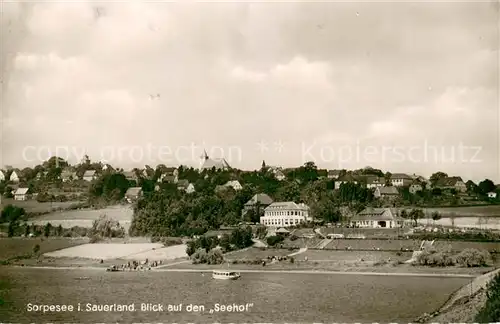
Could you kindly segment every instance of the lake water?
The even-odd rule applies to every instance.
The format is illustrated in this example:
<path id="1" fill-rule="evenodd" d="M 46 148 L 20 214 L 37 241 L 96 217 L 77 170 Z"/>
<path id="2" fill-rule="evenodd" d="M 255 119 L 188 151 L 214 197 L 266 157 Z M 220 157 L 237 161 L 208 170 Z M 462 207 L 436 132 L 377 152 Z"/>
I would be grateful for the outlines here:
<path id="1" fill-rule="evenodd" d="M 0 295 L 6 304 L 0 307 L 2 320 L 6 322 L 153 322 L 271 322 L 410 322 L 425 312 L 431 312 L 442 305 L 455 290 L 468 283 L 470 279 L 458 278 L 389 277 L 336 274 L 332 275 L 321 275 L 253 273 L 244 273 L 240 280 L 232 281 L 212 280 L 208 274 L 160 272 L 127 272 L 113 273 L 91 270 L 62 270 L 3 267 L 0 271 L 1 286 Z M 76 308 L 79 302 L 83 310 L 85 303 L 100 304 L 135 304 L 136 312 L 68 312 L 50 313 L 28 312 L 27 303 L 40 304 L 71 304 Z M 182 310 L 175 312 L 141 312 L 140 303 L 183 304 Z M 217 304 L 253 304 L 247 311 L 239 312 L 211 313 L 207 310 Z M 186 312 L 187 304 L 205 305 L 205 312 Z M 87 276 L 90 280 L 77 280 Z"/>
<path id="2" fill-rule="evenodd" d="M 455 217 L 452 222 L 452 218 L 444 217 L 435 222 L 431 219 L 419 219 L 420 224 L 427 225 L 431 225 L 452 226 L 454 222 L 454 227 L 465 228 L 472 228 L 493 229 L 500 230 L 500 217 L 489 217 L 482 216 L 478 217 Z"/>

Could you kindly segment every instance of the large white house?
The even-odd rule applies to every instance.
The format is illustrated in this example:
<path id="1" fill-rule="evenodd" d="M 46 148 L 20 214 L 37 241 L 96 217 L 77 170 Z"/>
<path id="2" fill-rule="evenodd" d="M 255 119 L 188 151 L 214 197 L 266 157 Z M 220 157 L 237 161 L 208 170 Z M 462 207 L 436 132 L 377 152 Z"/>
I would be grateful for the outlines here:
<path id="1" fill-rule="evenodd" d="M 260 224 L 271 227 L 288 227 L 300 224 L 305 222 L 312 221 L 309 212 L 310 208 L 306 205 L 302 203 L 298 204 L 294 202 L 274 202 L 264 209 L 264 216 L 260 217 Z"/>
<path id="2" fill-rule="evenodd" d="M 351 225 L 355 227 L 364 228 L 397 228 L 405 226 L 409 221 L 398 216 L 396 211 L 389 208 L 367 208 L 362 211 L 356 215 L 351 218 Z"/>

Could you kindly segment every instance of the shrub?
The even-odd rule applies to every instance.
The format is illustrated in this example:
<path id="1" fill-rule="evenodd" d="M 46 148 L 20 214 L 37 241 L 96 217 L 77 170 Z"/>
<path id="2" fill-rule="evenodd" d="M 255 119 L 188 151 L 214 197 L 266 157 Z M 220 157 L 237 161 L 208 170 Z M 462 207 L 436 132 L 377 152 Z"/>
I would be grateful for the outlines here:
<path id="1" fill-rule="evenodd" d="M 195 264 L 206 263 L 207 261 L 207 254 L 206 250 L 202 248 L 198 248 L 191 256 L 191 259 L 194 265 Z"/>
<path id="2" fill-rule="evenodd" d="M 98 220 L 94 220 L 92 228 L 90 230 L 90 235 L 97 235 L 108 238 L 113 237 L 125 237 L 125 231 L 123 227 L 115 220 L 110 218 L 105 215 L 101 215 Z"/>
<path id="3" fill-rule="evenodd" d="M 455 262 L 451 254 L 447 252 L 443 251 L 440 252 L 434 253 L 433 253 L 429 256 L 428 260 L 428 264 L 431 266 L 436 266 L 440 267 L 453 266 Z"/>
<path id="4" fill-rule="evenodd" d="M 216 264 L 220 264 L 224 262 L 224 259 L 223 254 L 220 248 L 214 248 L 208 252 L 206 260 L 207 264 L 213 265 Z"/>
<path id="5" fill-rule="evenodd" d="M 500 273 L 498 273 L 488 285 L 487 290 L 487 300 L 483 308 L 480 310 L 476 316 L 475 321 L 481 323 L 491 323 L 500 322 Z"/>
<path id="6" fill-rule="evenodd" d="M 267 238 L 267 243 L 269 246 L 273 246 L 277 245 L 277 244 L 282 242 L 285 239 L 281 236 L 271 236 Z"/>
<path id="7" fill-rule="evenodd" d="M 454 259 L 449 251 L 437 251 L 431 249 L 427 251 L 423 251 L 420 255 L 418 255 L 416 259 L 416 263 L 420 265 L 433 266 L 438 266 L 442 267 L 454 265 Z"/>
<path id="8" fill-rule="evenodd" d="M 37 244 L 33 247 L 33 253 L 36 254 L 40 251 L 40 246 L 41 245 Z"/>
<path id="9" fill-rule="evenodd" d="M 94 243 L 98 243 L 102 241 L 103 241 L 103 239 L 100 235 L 96 234 L 94 234 L 90 236 L 90 238 L 89 243 L 93 244 Z"/>
<path id="10" fill-rule="evenodd" d="M 466 249 L 459 253 L 456 257 L 456 263 L 462 267 L 476 267 L 487 266 L 491 259 L 490 254 L 486 251 L 482 251 L 475 249 Z"/>
<path id="11" fill-rule="evenodd" d="M 294 257 L 290 257 L 289 261 L 291 261 L 289 262 L 293 264 L 295 261 Z"/>
<path id="12" fill-rule="evenodd" d="M 183 243 L 181 238 L 169 237 L 162 237 L 154 236 L 152 237 L 151 238 L 151 243 L 161 243 L 166 247 L 175 245 L 179 245 Z"/>
<path id="13" fill-rule="evenodd" d="M 166 247 L 175 245 L 179 245 L 183 244 L 183 242 L 181 238 L 165 237 L 167 238 L 163 238 L 160 240 L 162 244 Z"/>
<path id="14" fill-rule="evenodd" d="M 297 236 L 292 234 L 290 237 L 290 240 L 293 241 L 297 240 L 299 237 Z"/>

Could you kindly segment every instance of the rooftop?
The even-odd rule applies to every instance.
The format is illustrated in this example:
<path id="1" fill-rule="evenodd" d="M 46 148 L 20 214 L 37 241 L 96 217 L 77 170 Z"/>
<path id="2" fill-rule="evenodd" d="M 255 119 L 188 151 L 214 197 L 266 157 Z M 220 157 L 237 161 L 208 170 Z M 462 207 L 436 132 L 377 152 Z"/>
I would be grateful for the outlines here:
<path id="1" fill-rule="evenodd" d="M 140 194 L 142 190 L 142 188 L 140 187 L 132 187 L 128 189 L 125 195 L 128 196 L 136 196 Z"/>
<path id="2" fill-rule="evenodd" d="M 24 195 L 28 193 L 29 192 L 29 188 L 19 188 L 15 191 L 14 195 Z"/>
<path id="3" fill-rule="evenodd" d="M 270 205 L 274 202 L 273 201 L 267 194 L 263 193 L 260 193 L 255 195 L 244 205 L 250 206 L 254 205 L 258 203 L 262 205 Z"/>
<path id="4" fill-rule="evenodd" d="M 302 203 L 298 204 L 294 202 L 290 201 L 291 202 L 274 202 L 267 207 L 266 206 L 266 210 L 308 210 L 309 208 L 308 206 Z"/>
<path id="5" fill-rule="evenodd" d="M 364 220 L 373 221 L 381 221 L 400 220 L 404 219 L 396 215 L 396 211 L 389 208 L 367 208 L 362 211 L 353 217 L 352 220 L 359 221 L 366 221 Z"/>

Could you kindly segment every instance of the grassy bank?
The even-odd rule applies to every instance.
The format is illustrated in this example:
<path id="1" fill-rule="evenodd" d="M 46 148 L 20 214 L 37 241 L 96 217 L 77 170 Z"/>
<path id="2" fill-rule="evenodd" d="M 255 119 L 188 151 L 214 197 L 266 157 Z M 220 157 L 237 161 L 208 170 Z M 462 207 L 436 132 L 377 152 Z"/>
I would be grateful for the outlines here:
<path id="1" fill-rule="evenodd" d="M 495 275 L 495 276 L 487 286 L 486 295 L 486 300 L 484 306 L 480 310 L 476 316 L 475 321 L 482 323 L 491 323 L 500 322 L 500 272 Z"/>
<path id="2" fill-rule="evenodd" d="M 79 238 L 77 239 L 69 238 L 5 238 L 0 238 L 0 264 L 9 264 L 19 260 L 36 258 L 41 254 L 79 245 L 89 242 L 86 238 Z"/>
<path id="3" fill-rule="evenodd" d="M 35 200 L 20 201 L 12 199 L 7 199 L 2 199 L 1 208 L 10 204 L 24 209 L 28 215 L 36 216 L 37 215 L 41 215 L 55 211 L 62 210 L 70 210 L 74 208 L 86 207 L 87 203 L 80 201 L 53 202 L 38 202 Z"/>
<path id="4" fill-rule="evenodd" d="M 422 241 L 414 239 L 338 239 L 334 239 L 323 250 L 346 250 L 349 248 L 352 250 L 371 251 L 369 250 L 392 251 L 402 251 L 406 250 L 413 251 L 419 249 Z M 480 250 L 486 250 L 493 253 L 496 251 L 500 252 L 500 242 L 476 242 L 449 240 L 436 240 L 434 244 L 437 248 L 444 247 L 449 247 L 454 251 L 461 251 L 467 248 L 474 248 Z M 283 246 L 286 248 L 293 248 L 297 249 L 307 247 L 312 250 L 322 240 L 317 238 L 309 239 L 302 238 L 292 241 L 288 239 L 283 242 Z"/>

